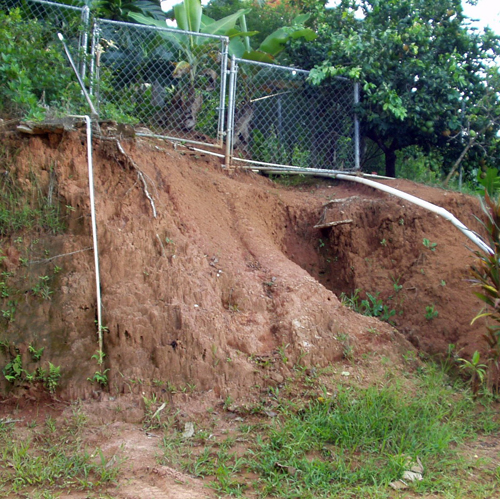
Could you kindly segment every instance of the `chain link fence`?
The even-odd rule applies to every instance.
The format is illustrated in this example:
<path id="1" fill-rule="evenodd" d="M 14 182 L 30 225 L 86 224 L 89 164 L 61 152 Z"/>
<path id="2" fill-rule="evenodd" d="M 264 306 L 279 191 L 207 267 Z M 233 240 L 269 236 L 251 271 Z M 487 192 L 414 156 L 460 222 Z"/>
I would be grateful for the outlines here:
<path id="1" fill-rule="evenodd" d="M 161 28 L 129 23 L 97 19 L 95 23 L 92 42 L 94 58 L 92 73 L 94 84 L 92 91 L 96 98 L 100 117 L 141 125 L 141 133 L 145 134 L 222 147 L 225 113 L 225 95 L 228 38 L 165 28 Z"/>
<path id="2" fill-rule="evenodd" d="M 226 142 L 226 164 L 252 163 L 338 170 L 348 170 L 359 167 L 359 130 L 354 111 L 358 88 L 350 81 L 339 77 L 326 86 L 316 87 L 307 82 L 308 71 L 234 58 L 228 71 L 228 38 L 185 31 L 95 18 L 91 35 L 89 7 L 76 7 L 43 0 L 0 0 L 0 10 L 19 8 L 25 18 L 38 20 L 46 29 L 51 44 L 58 44 L 56 33 L 62 32 L 78 64 L 80 75 L 87 82 L 101 118 L 135 125 L 138 135 L 155 136 L 222 148 Z M 226 90 L 228 72 L 231 77 L 229 96 Z"/>
<path id="3" fill-rule="evenodd" d="M 231 163 L 256 163 L 260 164 L 336 170 L 349 170 L 357 167 L 357 156 L 356 152 L 357 132 L 354 109 L 355 99 L 355 85 L 347 79 L 338 78 L 327 86 L 317 87 L 307 83 L 308 71 L 233 58 L 231 72 L 229 107 L 230 112 L 227 151 Z"/>

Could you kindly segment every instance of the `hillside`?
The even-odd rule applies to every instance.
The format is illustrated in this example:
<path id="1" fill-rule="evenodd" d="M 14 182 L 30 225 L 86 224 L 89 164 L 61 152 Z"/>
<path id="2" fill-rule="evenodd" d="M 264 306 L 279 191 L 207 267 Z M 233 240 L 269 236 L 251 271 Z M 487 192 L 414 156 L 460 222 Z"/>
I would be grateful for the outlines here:
<path id="1" fill-rule="evenodd" d="M 176 143 L 133 137 L 116 139 L 104 136 L 95 140 L 93 151 L 104 329 L 104 366 L 97 366 L 96 301 L 84 129 L 25 135 L 13 129 L 5 131 L 2 149 L 2 222 L 2 319 L 0 360 L 5 374 L 8 365 L 14 380 L 1 379 L 0 419 L 19 421 L 14 434 L 23 440 L 32 431 L 36 442 L 43 442 L 43 428 L 54 418 L 88 447 L 99 446 L 109 474 L 123 458 L 116 498 L 157 497 L 213 497 L 198 480 L 160 463 L 155 430 L 164 427 L 181 436 L 193 421 L 222 439 L 242 422 L 276 417 L 281 396 L 313 401 L 326 387 L 385 386 L 387 380 L 405 379 L 410 392 L 416 388 L 405 376 L 421 366 L 419 356 L 448 355 L 450 343 L 456 345 L 451 354 L 465 356 L 482 347 L 482 325 L 469 323 L 480 308 L 467 282 L 472 256 L 466 238 L 446 221 L 424 210 L 365 186 L 330 180 L 285 178 L 280 184 L 250 171 L 224 171 L 216 158 Z M 479 204 L 475 198 L 395 179 L 390 185 L 447 208 L 471 228 L 478 229 Z M 393 325 L 356 313 L 338 300 L 344 292 L 354 306 L 366 298 L 374 315 L 388 315 Z M 470 446 L 463 451 L 490 459 L 497 447 L 496 440 L 482 448 Z M 317 222 L 348 221 L 330 228 L 314 229 Z M 95 497 L 74 491 L 60 497 Z M 101 387 L 98 375 L 107 377 L 107 384 Z"/>
<path id="2" fill-rule="evenodd" d="M 451 342 L 463 356 L 480 347 L 481 325 L 469 326 L 480 306 L 466 283 L 471 256 L 466 238 L 444 220 L 420 208 L 370 188 L 345 182 L 310 179 L 290 188 L 248 171 L 223 172 L 218 159 L 182 146 L 138 138 L 121 141 L 134 165 L 118 151 L 114 141 L 97 140 L 94 146 L 95 189 L 103 306 L 105 365 L 109 370 L 110 391 L 125 393 L 133 380 L 159 380 L 177 386 L 189 384 L 210 400 L 251 396 L 253 386 L 279 382 L 298 361 L 314 367 L 343 361 L 347 343 L 350 356 L 362 364 L 377 363 L 382 354 L 396 364 L 412 344 L 423 353 L 445 353 Z M 15 232 L 2 238 L 3 266 L 12 275 L 9 287 L 23 286 L 41 276 L 52 275 L 55 264 L 60 270 L 51 280 L 53 288 L 47 301 L 24 291 L 25 300 L 18 300 L 14 321 L 4 321 L 2 336 L 29 361 L 26 349 L 32 344 L 45 347 L 44 359 L 61 366 L 61 396 L 88 397 L 95 365 L 90 359 L 96 348 L 95 330 L 96 304 L 84 136 L 80 132 L 24 136 L 11 132 L 3 145 L 5 175 L 15 179 L 26 192 L 49 193 L 58 200 L 67 226 L 62 234 Z M 477 228 L 478 202 L 473 198 L 396 179 L 390 185 L 447 208 L 471 228 Z M 360 316 L 339 303 L 340 292 L 350 296 L 358 289 L 381 300 L 393 314 L 394 328 L 373 318 Z M 135 168 L 143 172 L 157 212 L 156 219 Z M 319 220 L 353 220 L 325 230 L 313 228 Z M 272 374 L 265 374 L 256 359 L 271 359 Z M 287 364 L 276 366 L 273 359 L 286 350 Z"/>

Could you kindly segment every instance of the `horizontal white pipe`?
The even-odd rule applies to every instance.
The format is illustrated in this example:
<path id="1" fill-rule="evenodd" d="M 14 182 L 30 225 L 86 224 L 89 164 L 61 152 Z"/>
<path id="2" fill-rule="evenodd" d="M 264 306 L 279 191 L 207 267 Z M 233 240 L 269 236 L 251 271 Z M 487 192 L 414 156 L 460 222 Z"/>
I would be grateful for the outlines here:
<path id="1" fill-rule="evenodd" d="M 203 142 L 182 138 L 171 137 L 171 136 L 148 133 L 136 132 L 135 134 L 137 137 L 156 138 L 173 141 L 173 142 L 182 143 L 194 144 L 206 146 L 207 145 L 211 146 L 215 148 L 221 148 L 221 146 L 217 144 L 208 144 Z"/>
<path id="2" fill-rule="evenodd" d="M 215 156 L 220 158 L 224 158 L 225 157 L 223 154 L 217 153 L 210 151 L 205 150 L 193 147 L 188 147 L 188 149 L 198 152 L 203 153 L 209 155 Z"/>
<path id="3" fill-rule="evenodd" d="M 361 177 L 342 174 L 337 174 L 336 177 L 338 179 L 356 182 L 363 184 L 399 197 L 437 214 L 449 221 L 480 248 L 483 252 L 490 254 L 494 254 L 494 252 L 484 241 L 479 235 L 467 227 L 448 211 L 441 207 L 399 190 Z"/>
<path id="4" fill-rule="evenodd" d="M 320 177 L 335 178 L 337 174 L 345 172 L 344 170 L 338 170 L 318 169 L 289 166 L 276 165 L 268 163 L 264 163 L 256 161 L 252 161 L 252 166 L 246 165 L 240 166 L 237 168 L 263 171 L 273 174 L 295 174 L 312 175 Z M 387 177 L 375 174 L 359 173 L 357 171 L 356 175 L 360 175 L 367 178 L 373 178 L 391 180 L 395 180 L 395 177 Z M 239 158 L 233 158 L 233 160 L 240 160 Z M 244 161 L 250 161 L 248 160 L 241 160 Z M 254 163 L 257 166 L 253 166 Z"/>

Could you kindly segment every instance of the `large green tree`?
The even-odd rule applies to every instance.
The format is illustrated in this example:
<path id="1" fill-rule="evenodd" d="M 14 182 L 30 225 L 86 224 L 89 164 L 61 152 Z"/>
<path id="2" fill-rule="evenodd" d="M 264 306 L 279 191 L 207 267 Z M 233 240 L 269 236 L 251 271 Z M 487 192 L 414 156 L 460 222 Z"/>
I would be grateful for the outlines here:
<path id="1" fill-rule="evenodd" d="M 482 143 L 486 152 L 487 137 L 494 141 L 500 122 L 495 118 L 498 107 L 498 93 L 490 88 L 499 70 L 493 68 L 495 59 L 500 54 L 499 39 L 490 29 L 480 32 L 469 27 L 460 0 L 342 0 L 338 7 L 326 10 L 323 16 L 319 18 L 316 28 L 319 35 L 315 43 L 303 44 L 294 41 L 293 53 L 296 62 L 312 69 L 310 80 L 315 84 L 324 84 L 336 76 L 349 76 L 360 83 L 361 102 L 358 110 L 364 136 L 372 140 L 385 154 L 386 175 L 395 176 L 396 151 L 415 144 L 427 150 L 432 147 L 442 148 L 448 158 L 458 159 L 469 143 L 469 148 L 464 154 L 470 154 L 472 147 Z M 487 115 L 492 119 L 482 119 Z"/>

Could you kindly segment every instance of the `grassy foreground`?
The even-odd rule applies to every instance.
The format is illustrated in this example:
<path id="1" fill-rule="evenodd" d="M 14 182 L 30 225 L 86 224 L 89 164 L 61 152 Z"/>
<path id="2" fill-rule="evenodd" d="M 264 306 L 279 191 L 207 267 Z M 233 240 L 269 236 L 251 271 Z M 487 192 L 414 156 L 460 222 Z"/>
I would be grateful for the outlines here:
<path id="1" fill-rule="evenodd" d="M 435 367 L 428 367 L 421 372 L 413 384 L 392 380 L 383 386 L 364 389 L 339 385 L 331 394 L 324 389 L 308 401 L 281 399 L 278 393 L 271 422 L 251 424 L 243 421 L 236 432 L 228 432 L 223 439 L 214 440 L 208 428 L 198 430 L 188 441 L 177 432 L 166 432 L 163 443 L 165 463 L 180 466 L 191 475 L 207 478 L 211 486 L 222 496 L 300 498 L 401 497 L 401 493 L 416 497 L 434 494 L 440 497 L 494 497 L 500 489 L 500 467 L 493 471 L 478 460 L 472 463 L 461 452 L 461 444 L 480 435 L 487 435 L 499 429 L 498 417 L 492 401 L 475 402 L 467 388 L 457 386 L 452 387 L 447 376 Z M 423 480 L 412 482 L 406 480 L 408 487 L 397 493 L 389 484 L 402 478 L 404 472 L 409 469 L 409 462 L 417 463 L 417 456 L 424 466 Z M 474 469 L 475 480 L 471 480 L 470 469 Z"/>
<path id="2" fill-rule="evenodd" d="M 227 402 L 225 407 L 212 409 L 205 421 L 183 426 L 174 407 L 158 398 L 144 399 L 145 415 L 143 429 L 161 437 L 156 458 L 159 464 L 172 466 L 201 479 L 221 497 L 336 498 L 393 498 L 398 497 L 487 498 L 500 496 L 500 457 L 495 449 L 487 455 L 471 455 L 472 442 L 479 437 L 489 443 L 494 443 L 499 426 L 498 403 L 490 397 L 474 400 L 468 388 L 460 382 L 454 382 L 438 368 L 427 366 L 416 374 L 399 379 L 393 374 L 375 386 L 364 388 L 355 387 L 347 380 L 323 383 L 325 376 L 298 371 L 279 389 L 270 389 L 259 405 L 243 408 Z M 117 456 L 107 456 L 86 442 L 86 434 L 93 433 L 78 403 L 68 419 L 47 417 L 43 423 L 0 420 L 0 497 L 28 497 L 32 499 L 52 499 L 81 491 L 89 498 L 112 498 L 119 495 L 120 486 L 128 480 L 121 465 L 127 458 L 123 449 Z M 423 467 L 422 481 L 405 480 L 404 489 L 395 491 L 389 484 L 403 479 L 403 474 L 420 461 Z"/>

